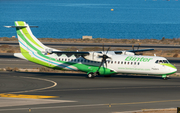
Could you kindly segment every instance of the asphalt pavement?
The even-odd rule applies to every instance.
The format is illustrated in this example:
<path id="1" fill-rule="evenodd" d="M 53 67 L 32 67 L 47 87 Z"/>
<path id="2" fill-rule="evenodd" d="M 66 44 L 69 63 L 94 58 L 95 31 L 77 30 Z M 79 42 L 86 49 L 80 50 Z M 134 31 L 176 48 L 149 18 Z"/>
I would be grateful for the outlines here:
<path id="1" fill-rule="evenodd" d="M 101 77 L 99 76 L 94 79 L 87 79 L 85 74 L 57 73 L 45 73 L 11 72 L 0 72 L 0 94 L 32 95 L 51 96 L 57 96 L 57 98 L 40 99 L 22 98 L 4 97 L 0 97 L 0 112 L 7 113 L 22 113 L 26 112 L 41 113 L 50 113 L 48 112 L 57 113 L 63 112 L 66 113 L 104 113 L 121 112 L 138 110 L 145 109 L 177 108 L 180 104 L 180 96 L 179 98 L 180 90 L 180 78 L 174 77 L 167 80 L 160 79 L 162 77 L 143 76 L 139 76 L 121 75 L 122 76 L 115 75 L 111 77 Z"/>

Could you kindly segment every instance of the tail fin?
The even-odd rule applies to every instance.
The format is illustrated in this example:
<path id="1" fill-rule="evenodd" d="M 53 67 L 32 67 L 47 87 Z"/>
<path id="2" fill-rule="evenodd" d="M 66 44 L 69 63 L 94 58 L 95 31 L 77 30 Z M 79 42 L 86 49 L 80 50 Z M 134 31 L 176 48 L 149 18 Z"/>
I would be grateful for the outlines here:
<path id="1" fill-rule="evenodd" d="M 15 21 L 15 25 L 17 34 L 20 47 L 21 53 L 26 52 L 36 52 L 34 51 L 39 52 L 46 51 L 48 49 L 52 49 L 53 51 L 53 49 L 48 47 L 44 45 L 33 35 L 29 26 L 26 22 L 20 21 Z"/>

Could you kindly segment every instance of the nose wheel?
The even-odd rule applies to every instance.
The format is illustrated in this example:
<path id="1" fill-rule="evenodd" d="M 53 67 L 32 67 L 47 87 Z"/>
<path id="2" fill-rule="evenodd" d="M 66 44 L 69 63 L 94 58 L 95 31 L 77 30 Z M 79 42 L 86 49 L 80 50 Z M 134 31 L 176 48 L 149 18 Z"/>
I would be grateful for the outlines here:
<path id="1" fill-rule="evenodd" d="M 162 74 L 162 78 L 165 80 L 167 80 L 169 76 L 163 75 Z"/>
<path id="2" fill-rule="evenodd" d="M 166 77 L 162 79 L 166 80 L 169 78 Z"/>

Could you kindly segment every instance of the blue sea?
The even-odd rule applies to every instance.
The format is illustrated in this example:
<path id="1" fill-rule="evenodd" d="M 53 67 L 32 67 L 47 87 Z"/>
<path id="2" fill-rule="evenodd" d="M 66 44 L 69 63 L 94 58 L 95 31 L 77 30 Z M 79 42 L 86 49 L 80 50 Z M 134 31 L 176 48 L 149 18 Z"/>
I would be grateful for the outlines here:
<path id="1" fill-rule="evenodd" d="M 77 39 L 81 38 L 86 35 L 92 36 L 93 38 L 124 39 L 162 39 L 162 37 L 169 38 L 180 38 L 180 0 L 0 0 L 0 37 L 6 37 L 17 36 L 14 28 L 9 29 L 2 26 L 7 25 L 14 25 L 14 21 L 26 21 L 30 25 L 36 25 L 40 28 L 32 28 L 32 31 L 35 36 L 39 38 L 73 38 Z M 113 11 L 110 10 L 113 9 Z"/>

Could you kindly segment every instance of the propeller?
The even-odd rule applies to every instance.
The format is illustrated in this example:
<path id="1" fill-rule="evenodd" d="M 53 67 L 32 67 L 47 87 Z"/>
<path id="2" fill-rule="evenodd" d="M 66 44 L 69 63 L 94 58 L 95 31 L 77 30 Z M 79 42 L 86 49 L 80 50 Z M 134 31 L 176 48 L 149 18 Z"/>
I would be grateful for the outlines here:
<path id="1" fill-rule="evenodd" d="M 132 45 L 133 50 L 133 53 L 137 54 L 136 53 L 134 50 L 134 45 Z M 139 43 L 138 47 L 137 48 L 138 51 L 141 44 Z"/>
<path id="2" fill-rule="evenodd" d="M 139 50 L 139 48 L 141 44 L 139 43 L 137 50 Z"/>
<path id="3" fill-rule="evenodd" d="M 133 51 L 134 53 L 134 45 L 132 45 Z"/>
<path id="4" fill-rule="evenodd" d="M 106 65 L 107 68 L 107 63 L 106 59 L 109 58 L 110 58 L 107 54 L 110 48 L 110 45 L 106 52 L 105 54 L 104 50 L 104 43 L 103 46 L 103 55 L 98 57 L 102 58 L 101 64 L 100 65 L 97 71 L 97 73 L 103 64 L 104 62 Z"/>

